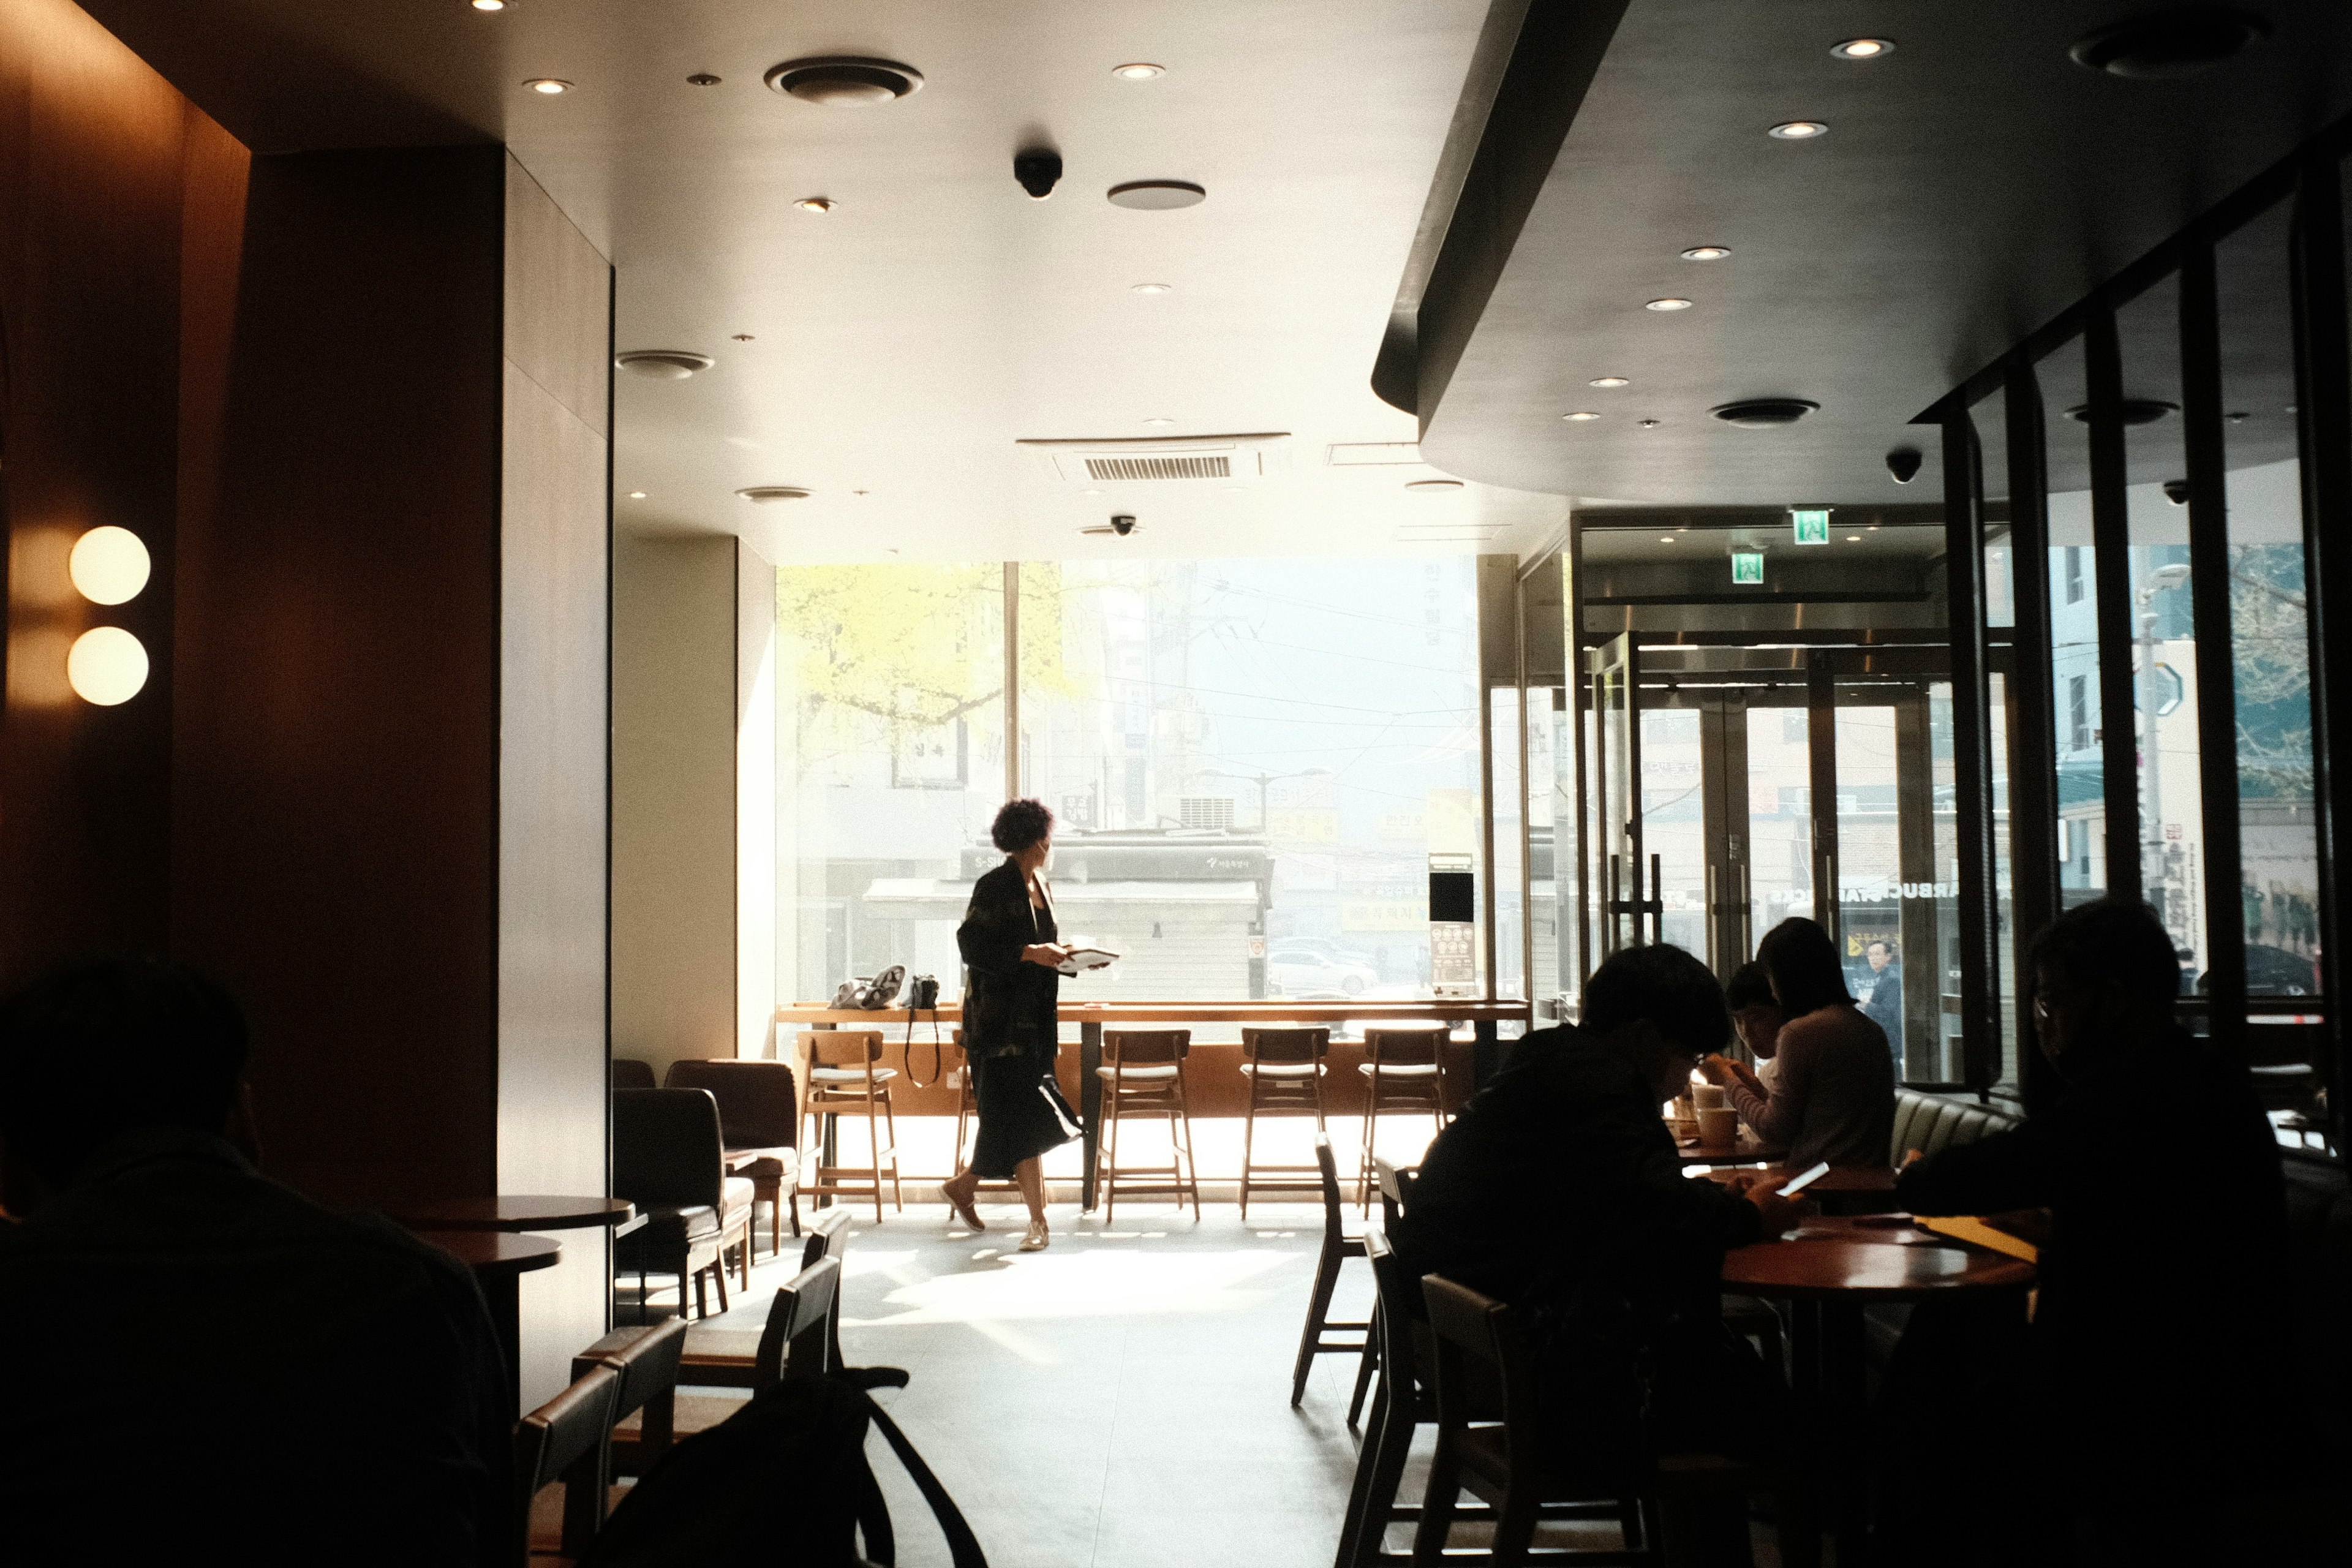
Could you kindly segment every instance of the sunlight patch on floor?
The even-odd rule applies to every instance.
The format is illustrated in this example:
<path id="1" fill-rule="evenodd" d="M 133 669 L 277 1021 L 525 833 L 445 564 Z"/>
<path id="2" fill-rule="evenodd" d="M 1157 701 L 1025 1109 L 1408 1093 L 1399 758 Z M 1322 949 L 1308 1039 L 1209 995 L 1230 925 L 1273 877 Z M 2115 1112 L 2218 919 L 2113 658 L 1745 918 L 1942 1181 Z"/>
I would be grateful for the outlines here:
<path id="1" fill-rule="evenodd" d="M 997 1258 L 972 1269 L 900 1283 L 885 1300 L 900 1310 L 884 1317 L 844 1318 L 845 1326 L 886 1327 L 1043 1319 L 1205 1313 L 1247 1310 L 1267 1300 L 1272 1288 L 1253 1289 L 1251 1284 L 1302 1254 L 1273 1247 L 1238 1251 L 1160 1254 L 1101 1250 Z"/>

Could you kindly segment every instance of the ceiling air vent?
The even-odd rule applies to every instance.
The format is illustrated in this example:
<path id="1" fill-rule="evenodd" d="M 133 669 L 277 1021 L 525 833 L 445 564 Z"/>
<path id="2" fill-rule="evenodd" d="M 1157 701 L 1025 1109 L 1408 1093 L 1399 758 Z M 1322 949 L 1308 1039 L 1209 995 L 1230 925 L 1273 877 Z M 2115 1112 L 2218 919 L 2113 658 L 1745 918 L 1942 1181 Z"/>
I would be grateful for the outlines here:
<path id="1" fill-rule="evenodd" d="M 1026 439 L 1015 443 L 1032 454 L 1053 479 L 1068 488 L 1082 489 L 1109 484 L 1212 481 L 1225 486 L 1253 484 L 1288 468 L 1290 437 L 1286 432 L 1245 435 L 1117 439 Z"/>

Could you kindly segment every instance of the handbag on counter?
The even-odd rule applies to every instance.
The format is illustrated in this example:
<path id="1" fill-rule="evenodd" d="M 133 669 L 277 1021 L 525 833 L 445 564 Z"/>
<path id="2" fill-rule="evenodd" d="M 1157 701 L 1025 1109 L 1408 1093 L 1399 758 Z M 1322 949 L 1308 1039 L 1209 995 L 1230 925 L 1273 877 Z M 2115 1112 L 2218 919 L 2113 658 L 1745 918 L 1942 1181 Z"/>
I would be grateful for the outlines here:
<path id="1" fill-rule="evenodd" d="M 891 964 L 870 978 L 861 977 L 844 982 L 836 990 L 832 1004 L 834 1009 L 880 1011 L 892 1007 L 907 981 L 907 970 L 904 964 Z"/>

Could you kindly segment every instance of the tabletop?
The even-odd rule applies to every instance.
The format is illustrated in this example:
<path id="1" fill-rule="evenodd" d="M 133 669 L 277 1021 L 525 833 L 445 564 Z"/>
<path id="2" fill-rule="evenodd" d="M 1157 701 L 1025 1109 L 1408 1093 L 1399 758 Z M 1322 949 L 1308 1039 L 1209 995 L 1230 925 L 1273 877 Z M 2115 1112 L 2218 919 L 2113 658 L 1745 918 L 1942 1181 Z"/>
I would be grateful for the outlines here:
<path id="1" fill-rule="evenodd" d="M 1357 1021 L 1378 1024 L 1427 1020 L 1532 1023 L 1532 1005 L 1528 1002 L 1453 999 L 1367 998 L 1349 1001 L 1292 1001 L 1271 999 L 1240 1002 L 1129 1001 L 1105 1003 L 1062 1003 L 1056 1009 L 1060 1023 L 1114 1025 L 1153 1023 L 1331 1024 Z M 904 1026 L 908 1016 L 907 1008 L 866 1011 L 835 1009 L 822 1004 L 780 1005 L 773 1016 L 778 1024 L 826 1024 Z M 952 1026 L 961 1021 L 961 1006 L 950 1004 L 915 1014 L 917 1023 Z"/>
<path id="2" fill-rule="evenodd" d="M 2019 1288 L 2033 1283 L 2036 1272 L 2032 1264 L 1958 1242 L 1913 1226 L 1904 1215 L 1811 1219 L 1785 1237 L 1733 1249 L 1725 1256 L 1721 1279 L 1726 1289 L 1748 1295 L 1785 1300 L 1915 1300 L 1939 1291 Z"/>
<path id="3" fill-rule="evenodd" d="M 499 1196 L 449 1199 L 409 1207 L 396 1216 L 402 1224 L 419 1230 L 500 1232 L 539 1231 L 607 1226 L 625 1226 L 636 1216 L 635 1206 L 629 1200 L 583 1195 L 511 1194 Z"/>
<path id="4" fill-rule="evenodd" d="M 1833 1167 L 1809 1185 L 1797 1196 L 1837 1193 L 1893 1193 L 1895 1185 L 1895 1173 L 1891 1167 L 1871 1166 Z M 1712 1169 L 1705 1173 L 1705 1178 L 1725 1184 L 1738 1175 L 1760 1177 L 1764 1183 L 1777 1186 L 1803 1173 L 1796 1167 L 1776 1163 L 1759 1170 Z"/>
<path id="5" fill-rule="evenodd" d="M 509 1277 L 554 1266 L 562 1247 L 552 1238 L 493 1231 L 424 1231 L 418 1233 L 421 1238 L 451 1253 L 483 1278 Z"/>
<path id="6" fill-rule="evenodd" d="M 1755 1164 L 1776 1162 L 1787 1153 L 1785 1146 L 1764 1143 L 1744 1126 L 1739 1129 L 1736 1142 L 1729 1147 L 1703 1148 L 1698 1141 L 1696 1124 L 1670 1121 L 1665 1124 L 1675 1138 L 1679 1157 L 1684 1164 Z"/>

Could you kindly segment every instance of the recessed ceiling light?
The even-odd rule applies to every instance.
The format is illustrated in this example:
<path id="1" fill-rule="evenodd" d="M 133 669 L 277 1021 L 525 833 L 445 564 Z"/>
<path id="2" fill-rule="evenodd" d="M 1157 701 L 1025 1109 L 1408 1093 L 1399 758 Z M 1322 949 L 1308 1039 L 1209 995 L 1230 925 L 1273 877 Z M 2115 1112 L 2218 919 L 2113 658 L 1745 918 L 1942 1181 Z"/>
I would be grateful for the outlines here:
<path id="1" fill-rule="evenodd" d="M 1099 496 L 1105 493 L 1102 489 L 1090 488 L 1083 489 L 1078 493 L 1083 495 L 1093 496 Z"/>
<path id="2" fill-rule="evenodd" d="M 700 88 L 708 88 L 720 85 L 722 79 L 715 74 L 705 72 L 698 72 L 688 76 L 686 79 L 688 84 Z"/>
<path id="3" fill-rule="evenodd" d="M 1144 62 L 1133 62 L 1114 67 L 1111 73 L 1116 78 L 1125 80 L 1145 80 L 1157 78 L 1166 74 L 1166 68 L 1158 64 Z"/>
<path id="4" fill-rule="evenodd" d="M 1588 384 L 1591 387 L 1612 389 L 1623 387 L 1630 384 L 1630 378 L 1613 375 L 1608 375 L 1591 379 Z"/>
<path id="5" fill-rule="evenodd" d="M 1446 479 L 1425 479 L 1407 482 L 1403 488 L 1409 492 L 1424 495 L 1439 494 L 1458 490 L 1464 488 L 1463 480 Z"/>
<path id="6" fill-rule="evenodd" d="M 1781 140 L 1804 140 L 1816 139 L 1827 133 L 1829 127 L 1823 122 L 1809 121 L 1793 121 L 1774 125 L 1768 130 L 1768 136 Z"/>
<path id="7" fill-rule="evenodd" d="M 1858 534 L 1846 536 L 1846 542 L 1862 542 L 1862 536 Z"/>
<path id="8" fill-rule="evenodd" d="M 1564 420 L 1571 422 L 1588 422 L 1599 419 L 1602 416 L 1597 411 L 1574 411 L 1561 416 Z"/>
<path id="9" fill-rule="evenodd" d="M 709 367 L 715 363 L 710 356 L 690 351 L 656 349 L 625 352 L 615 356 L 615 363 L 619 367 L 650 379 L 679 380 Z"/>
<path id="10" fill-rule="evenodd" d="M 646 492 L 641 491 L 630 491 L 627 499 L 637 500 L 646 499 Z"/>
<path id="11" fill-rule="evenodd" d="M 1645 429 L 1657 427 L 1663 422 L 1654 418 L 1645 418 L 1637 422 L 1638 426 Z"/>
<path id="12" fill-rule="evenodd" d="M 1675 536 L 1671 535 L 1661 536 L 1660 542 L 1670 544 L 1676 542 Z"/>
<path id="13" fill-rule="evenodd" d="M 1171 292 L 1174 285 L 1162 282 L 1145 282 L 1132 285 L 1130 291 L 1144 295 L 1160 295 Z"/>
<path id="14" fill-rule="evenodd" d="M 550 96 L 560 95 L 570 89 L 573 84 L 562 79 L 543 78 L 528 79 L 522 85 L 539 94 Z"/>
<path id="15" fill-rule="evenodd" d="M 732 334 L 732 341 L 742 342 L 748 342 L 755 341 L 755 335 L 748 333 Z"/>
<path id="16" fill-rule="evenodd" d="M 1155 417 L 1146 419 L 1141 422 L 1145 425 L 1151 426 L 1171 426 L 1176 422 L 1171 418 Z"/>
<path id="17" fill-rule="evenodd" d="M 837 205 L 830 198 L 820 196 L 809 196 L 793 201 L 793 205 L 801 211 L 819 215 L 830 213 Z"/>
<path id="18" fill-rule="evenodd" d="M 786 61 L 770 68 L 763 79 L 773 91 L 825 107 L 868 107 L 889 103 L 919 90 L 925 79 L 914 68 L 888 60 L 858 57 L 822 57 Z"/>
<path id="19" fill-rule="evenodd" d="M 748 501 L 763 505 L 808 499 L 812 493 L 804 488 L 790 486 L 759 486 L 739 489 L 735 494 Z"/>
<path id="20" fill-rule="evenodd" d="M 507 0 L 470 0 L 471 8 L 483 12 L 497 12 L 506 8 Z"/>
<path id="21" fill-rule="evenodd" d="M 1684 310 L 1692 307 L 1693 301 L 1687 299 L 1671 298 L 1653 299 L 1645 303 L 1644 308 L 1650 311 L 1667 312 Z"/>
<path id="22" fill-rule="evenodd" d="M 1893 41 L 1882 38 L 1860 37 L 1842 41 L 1834 45 L 1830 51 L 1834 57 L 1854 60 L 1875 59 L 1894 52 L 1895 47 Z"/>
<path id="23" fill-rule="evenodd" d="M 1732 253 L 1728 247 L 1714 245 L 1703 245 L 1684 250 L 1679 254 L 1683 259 L 1699 262 L 1714 261 L 1727 258 Z"/>
<path id="24" fill-rule="evenodd" d="M 1113 205 L 1134 210 L 1171 210 L 1197 205 L 1205 200 L 1205 189 L 1195 183 L 1173 180 L 1139 180 L 1127 183 L 1109 188 L 1106 198 Z"/>

